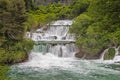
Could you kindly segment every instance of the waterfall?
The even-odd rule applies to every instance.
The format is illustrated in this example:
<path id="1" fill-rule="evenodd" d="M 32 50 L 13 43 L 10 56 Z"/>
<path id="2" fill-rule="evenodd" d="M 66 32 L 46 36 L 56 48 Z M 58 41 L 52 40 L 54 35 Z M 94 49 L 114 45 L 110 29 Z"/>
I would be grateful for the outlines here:
<path id="1" fill-rule="evenodd" d="M 109 48 L 104 50 L 101 56 L 100 60 L 106 62 L 110 63 L 119 62 L 120 60 L 119 50 L 120 46 L 116 47 L 112 47 L 115 49 L 115 54 L 113 59 L 111 60 L 104 60 L 104 55 L 107 54 L 107 53 L 109 49 Z"/>
<path id="2" fill-rule="evenodd" d="M 48 54 L 58 57 L 74 57 L 74 54 L 78 51 L 74 43 L 75 43 L 75 36 L 74 34 L 70 34 L 69 31 L 70 25 L 71 25 L 73 21 L 71 20 L 59 20 L 54 22 L 53 22 L 50 24 L 46 26 L 42 27 L 38 29 L 34 32 L 31 35 L 28 31 L 26 35 L 26 36 L 32 39 L 33 41 L 34 39 L 35 44 L 33 49 L 32 51 L 36 56 L 40 54 L 42 54 L 44 56 L 48 56 Z M 115 53 L 116 53 L 113 59 L 114 60 L 104 60 L 104 56 L 107 52 L 109 48 L 104 50 L 101 56 L 100 61 L 110 61 L 115 62 L 120 61 L 120 56 L 118 54 L 119 52 L 118 51 L 119 47 L 115 48 L 117 47 L 112 47 L 115 49 Z M 35 54 L 36 53 L 38 54 Z"/>
<path id="3" fill-rule="evenodd" d="M 116 80 L 120 79 L 120 69 L 118 63 L 117 65 L 112 63 L 112 65 L 107 64 L 105 63 L 104 65 L 104 55 L 108 49 L 107 49 L 104 51 L 101 60 L 102 58 L 102 64 L 100 60 L 82 60 L 74 57 L 74 53 L 76 53 L 77 49 L 75 46 L 74 41 L 75 43 L 75 37 L 74 35 L 69 33 L 69 28 L 72 23 L 72 21 L 68 20 L 59 20 L 55 22 L 54 22 L 49 26 L 48 26 L 45 30 L 43 26 L 42 28 L 36 30 L 34 33 L 31 33 L 27 32 L 26 36 L 34 40 L 35 44 L 33 49 L 32 51 L 29 55 L 29 60 L 26 62 L 21 63 L 13 65 L 10 70 L 11 70 L 9 73 L 10 77 L 13 80 Z M 114 59 L 116 60 L 118 55 L 118 48 L 115 49 L 117 52 Z M 114 61 L 113 59 L 112 61 Z M 115 69 L 114 67 L 115 65 Z"/>
<path id="4" fill-rule="evenodd" d="M 116 49 L 115 47 L 115 52 L 116 52 L 115 56 L 113 60 L 115 62 L 119 62 L 120 60 L 119 50 L 120 46 L 119 45 Z"/>
<path id="5" fill-rule="evenodd" d="M 33 52 L 42 53 L 44 55 L 48 54 L 46 53 L 51 53 L 51 54 L 56 56 L 59 57 L 73 57 L 75 52 L 77 51 L 76 47 L 74 43 L 75 42 L 75 38 L 74 34 L 70 34 L 69 32 L 69 28 L 72 23 L 72 20 L 60 20 L 56 21 L 51 23 L 52 24 L 47 25 L 46 29 L 43 28 L 45 27 L 42 27 L 38 29 L 33 33 L 32 33 L 31 38 L 29 33 L 27 33 L 27 37 L 28 37 L 35 41 L 35 46 L 34 44 Z"/>
<path id="6" fill-rule="evenodd" d="M 105 49 L 102 54 L 100 60 L 103 61 L 104 60 L 104 56 L 105 54 L 108 50 L 109 49 Z"/>

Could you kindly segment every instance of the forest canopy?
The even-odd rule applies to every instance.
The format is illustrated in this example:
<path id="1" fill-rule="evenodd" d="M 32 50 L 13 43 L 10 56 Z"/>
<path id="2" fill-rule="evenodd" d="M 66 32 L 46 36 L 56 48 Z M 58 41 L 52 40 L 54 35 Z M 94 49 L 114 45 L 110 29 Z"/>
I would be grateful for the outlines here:
<path id="1" fill-rule="evenodd" d="M 79 47 L 81 47 L 86 50 L 85 51 L 89 53 L 90 52 L 92 53 L 90 54 L 96 53 L 103 49 L 110 47 L 117 47 L 120 43 L 120 7 L 119 3 L 120 5 L 120 0 L 90 0 L 90 4 L 86 11 L 78 16 L 79 17 L 75 18 L 74 22 L 71 28 L 71 32 L 76 34 L 77 38 L 76 43 Z"/>

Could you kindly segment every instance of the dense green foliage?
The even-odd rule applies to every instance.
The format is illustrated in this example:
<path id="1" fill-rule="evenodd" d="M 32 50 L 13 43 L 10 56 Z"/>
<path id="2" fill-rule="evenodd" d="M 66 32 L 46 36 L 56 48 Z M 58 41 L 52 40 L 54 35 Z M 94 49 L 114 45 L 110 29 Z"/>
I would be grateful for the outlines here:
<path id="1" fill-rule="evenodd" d="M 77 40 L 76 39 L 76 44 L 81 48 L 81 52 L 85 54 L 79 55 L 82 56 L 87 53 L 90 57 L 92 54 L 96 56 L 96 53 L 99 53 L 106 48 L 116 46 L 118 46 L 120 41 L 120 4 L 119 6 L 120 2 L 119 0 L 77 0 L 76 2 L 66 5 L 62 5 L 59 3 L 55 3 L 47 5 L 41 5 L 35 4 L 33 0 L 0 0 L 0 65 L 2 64 L 11 64 L 19 62 L 24 61 L 26 60 L 28 56 L 28 52 L 32 49 L 34 43 L 30 40 L 24 38 L 25 33 L 28 29 L 30 31 L 38 27 L 44 26 L 52 21 L 59 19 L 71 19 L 75 18 L 73 24 L 71 28 L 71 32 L 76 34 Z M 7 69 L 1 70 L 2 67 L 0 66 L 0 72 L 6 72 Z M 113 50 L 111 51 L 110 49 L 109 53 L 113 56 Z M 1 75 L 0 76 L 0 77 L 3 76 L 4 79 L 4 75 L 5 74 Z"/>
<path id="2" fill-rule="evenodd" d="M 111 46 L 116 46 L 120 44 L 119 41 L 120 43 L 120 26 L 119 28 L 120 24 L 120 0 L 90 0 L 90 4 L 88 8 L 84 13 L 79 15 L 75 20 L 74 24 L 72 25 L 71 32 L 75 33 L 77 37 L 77 41 L 76 42 L 78 46 L 80 46 L 88 52 L 88 53 L 91 52 L 91 54 L 94 53 L 96 53 L 103 49 L 104 49 Z"/>
<path id="3" fill-rule="evenodd" d="M 33 45 L 33 41 L 29 40 L 24 38 L 25 33 L 27 29 L 25 26 L 25 23 L 27 19 L 25 3 L 24 0 L 0 0 L 0 65 L 7 64 L 11 64 L 19 62 L 24 61 L 27 59 L 28 55 L 27 53 L 31 50 Z M 5 73 L 6 73 L 8 69 L 4 66 L 0 66 L 0 80 L 8 80 L 5 75 Z"/>
<path id="4" fill-rule="evenodd" d="M 19 60 L 19 58 L 25 57 L 25 54 L 27 54 L 27 51 L 31 50 L 33 43 L 31 40 L 28 40 L 24 39 L 24 34 L 25 36 L 26 29 L 24 24 L 27 19 L 26 14 L 25 6 L 25 2 L 22 0 L 1 0 L 0 3 L 0 14 L 1 12 L 0 17 L 0 63 L 13 63 L 17 61 L 15 60 Z"/>
<path id="5" fill-rule="evenodd" d="M 59 3 L 55 3 L 47 5 L 39 5 L 35 6 L 35 8 L 30 10 L 30 8 L 29 8 L 27 13 L 28 17 L 27 22 L 25 23 L 28 28 L 29 29 L 33 28 L 32 29 L 39 26 L 42 26 L 52 21 L 59 19 L 72 19 L 82 13 L 86 10 L 89 4 L 89 0 L 77 0 L 79 1 L 66 5 L 62 5 Z M 31 3 L 31 5 L 33 4 L 35 3 Z"/>
<path id="6" fill-rule="evenodd" d="M 90 0 L 77 0 L 75 3 L 70 5 L 71 7 L 71 11 L 73 15 L 73 17 L 76 17 L 84 12 L 85 12 L 88 7 L 90 3 Z"/>
<path id="7" fill-rule="evenodd" d="M 33 2 L 35 0 L 31 0 L 27 1 L 29 0 L 24 0 L 26 8 L 27 11 L 32 10 L 36 10 L 37 9 L 37 5 Z"/>

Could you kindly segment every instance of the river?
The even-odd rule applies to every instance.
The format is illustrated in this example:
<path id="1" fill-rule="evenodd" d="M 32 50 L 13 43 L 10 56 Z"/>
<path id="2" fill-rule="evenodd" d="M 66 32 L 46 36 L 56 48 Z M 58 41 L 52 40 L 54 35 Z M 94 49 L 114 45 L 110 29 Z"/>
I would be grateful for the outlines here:
<path id="1" fill-rule="evenodd" d="M 35 41 L 35 43 L 34 47 L 29 56 L 29 60 L 26 62 L 21 63 L 11 66 L 11 70 L 9 71 L 9 75 L 12 79 L 13 80 L 119 80 L 120 78 L 120 67 L 119 63 L 115 63 L 112 61 L 105 61 L 100 59 L 96 60 L 85 60 L 76 58 L 74 55 L 78 50 L 74 42 L 75 42 L 75 38 L 74 34 L 70 34 L 69 32 L 69 28 L 72 23 L 72 21 L 70 20 L 59 20 L 55 22 L 54 22 L 48 27 L 38 29 L 32 34 L 33 35 L 27 34 L 27 36 Z"/>

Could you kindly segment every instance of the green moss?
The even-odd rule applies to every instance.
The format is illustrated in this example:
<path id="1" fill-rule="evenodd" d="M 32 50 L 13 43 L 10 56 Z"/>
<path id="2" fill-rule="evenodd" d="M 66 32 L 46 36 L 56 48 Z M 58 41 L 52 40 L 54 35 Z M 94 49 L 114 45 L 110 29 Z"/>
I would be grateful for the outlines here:
<path id="1" fill-rule="evenodd" d="M 106 52 L 104 56 L 104 60 L 112 60 L 114 58 L 115 54 L 115 49 L 114 48 L 110 48 L 109 47 L 108 52 Z"/>

